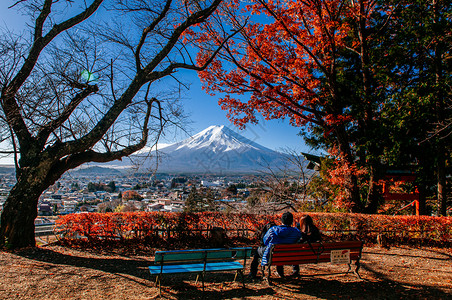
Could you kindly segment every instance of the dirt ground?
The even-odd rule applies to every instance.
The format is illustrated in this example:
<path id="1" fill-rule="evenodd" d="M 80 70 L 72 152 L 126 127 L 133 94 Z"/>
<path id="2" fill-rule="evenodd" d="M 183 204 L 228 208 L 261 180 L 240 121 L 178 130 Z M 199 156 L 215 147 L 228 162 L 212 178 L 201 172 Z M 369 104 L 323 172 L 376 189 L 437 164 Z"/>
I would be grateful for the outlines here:
<path id="1" fill-rule="evenodd" d="M 207 273 L 206 278 L 206 288 L 203 293 L 200 283 L 195 283 L 196 276 L 186 274 L 167 277 L 163 280 L 161 298 L 166 299 L 452 299 L 452 249 L 394 247 L 387 249 L 376 247 L 365 247 L 361 261 L 360 280 L 353 273 L 337 274 L 347 270 L 347 265 L 315 264 L 301 266 L 301 278 L 293 279 L 281 279 L 274 276 L 274 285 L 270 286 L 263 279 L 246 283 L 246 288 L 242 288 L 240 282 L 233 282 L 234 273 Z M 0 299 L 152 299 L 160 297 L 147 268 L 154 257 L 143 254 L 127 255 L 116 252 L 112 253 L 76 250 L 55 245 L 49 245 L 17 252 L 0 252 Z"/>

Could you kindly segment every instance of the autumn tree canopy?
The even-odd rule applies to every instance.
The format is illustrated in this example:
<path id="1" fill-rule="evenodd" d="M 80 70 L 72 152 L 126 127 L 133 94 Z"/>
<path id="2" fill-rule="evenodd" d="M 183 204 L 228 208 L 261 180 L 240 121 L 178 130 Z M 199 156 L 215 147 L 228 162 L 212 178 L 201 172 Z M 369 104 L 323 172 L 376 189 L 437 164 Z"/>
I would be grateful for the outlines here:
<path id="1" fill-rule="evenodd" d="M 206 89 L 210 92 L 219 92 L 227 94 L 219 101 L 222 108 L 228 110 L 228 115 L 237 125 L 242 126 L 249 122 L 257 122 L 257 114 L 261 114 L 267 119 L 288 118 L 293 125 L 321 132 L 324 144 L 342 157 L 344 163 L 346 198 L 355 211 L 363 211 L 365 204 L 360 199 L 357 176 L 353 171 L 357 149 L 353 145 L 353 135 L 356 130 L 366 131 L 374 119 L 374 109 L 378 102 L 375 96 L 377 88 L 369 63 L 371 34 L 369 29 L 379 25 L 371 22 L 370 17 L 374 13 L 375 5 L 370 1 L 347 1 L 329 0 L 327 1 L 256 1 L 242 9 L 250 16 L 247 24 L 240 37 L 229 43 L 208 69 L 200 73 Z M 242 14 L 232 14 L 229 18 L 231 26 L 237 26 L 243 22 Z M 243 97 L 234 97 L 234 95 L 246 95 Z"/>
<path id="2" fill-rule="evenodd" d="M 389 24 L 392 35 L 386 36 L 384 42 L 386 47 L 391 48 L 390 56 L 385 59 L 390 60 L 393 72 L 388 77 L 392 84 L 392 95 L 385 104 L 384 115 L 385 119 L 384 130 L 387 135 L 388 144 L 383 157 L 390 164 L 412 164 L 418 175 L 417 184 L 421 198 L 421 210 L 425 210 L 425 200 L 427 196 L 437 198 L 437 212 L 441 215 L 446 215 L 448 191 L 446 179 L 451 173 L 452 154 L 451 150 L 452 140 L 452 128 L 449 121 L 452 114 L 452 88 L 451 64 L 452 36 L 447 33 L 452 31 L 452 4 L 448 1 L 388 1 L 383 5 L 395 5 L 394 13 L 395 19 L 400 21 Z M 436 186 L 436 193 L 429 194 L 428 190 Z"/>
<path id="3" fill-rule="evenodd" d="M 222 97 L 219 102 L 222 108 L 228 111 L 228 116 L 238 127 L 257 122 L 260 114 L 266 119 L 286 118 L 295 126 L 300 127 L 307 141 L 316 146 L 329 150 L 331 154 L 339 159 L 335 174 L 336 184 L 342 184 L 344 193 L 337 198 L 341 205 L 355 211 L 375 212 L 380 201 L 378 182 L 384 172 L 383 156 L 391 146 L 388 137 L 385 109 L 401 89 L 400 82 L 409 82 L 417 74 L 418 67 L 404 58 L 401 64 L 399 59 L 402 54 L 396 49 L 413 47 L 418 41 L 403 36 L 406 32 L 394 30 L 404 26 L 407 17 L 400 13 L 404 8 L 420 6 L 417 2 L 395 2 L 360 0 L 346 1 L 342 0 L 278 1 L 255 0 L 244 6 L 237 2 L 235 8 L 224 15 L 223 24 L 227 23 L 231 28 L 244 27 L 239 36 L 228 42 L 224 48 L 208 68 L 199 73 L 205 89 L 211 93 L 221 93 Z M 450 18 L 450 5 L 442 4 L 441 16 Z M 219 43 L 215 29 L 207 28 L 210 34 L 208 38 L 212 41 Z M 202 51 L 198 57 L 200 62 L 205 61 L 209 51 Z M 423 10 L 434 10 L 433 5 L 426 5 Z M 415 20 L 416 14 L 408 16 Z"/>

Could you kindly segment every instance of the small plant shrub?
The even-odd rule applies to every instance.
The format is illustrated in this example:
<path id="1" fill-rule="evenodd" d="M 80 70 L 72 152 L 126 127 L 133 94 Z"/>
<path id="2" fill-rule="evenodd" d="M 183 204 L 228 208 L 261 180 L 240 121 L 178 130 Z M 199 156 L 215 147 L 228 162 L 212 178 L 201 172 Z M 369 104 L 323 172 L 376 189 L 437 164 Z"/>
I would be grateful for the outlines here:
<path id="1" fill-rule="evenodd" d="M 220 227 L 225 229 L 229 238 L 237 244 L 244 244 L 253 245 L 258 243 L 257 233 L 265 224 L 272 221 L 279 225 L 281 215 L 229 214 L 214 212 L 186 213 L 140 212 L 128 212 L 124 213 L 89 213 L 65 215 L 58 219 L 55 231 L 61 242 L 67 245 L 85 243 L 86 245 L 97 244 L 132 243 L 133 241 L 153 247 L 176 248 L 208 246 L 208 239 L 210 230 L 215 227 Z M 386 241 L 390 244 L 405 244 L 435 246 L 452 246 L 452 217 L 402 216 L 371 215 L 340 213 L 309 213 L 323 234 L 326 241 L 331 240 L 358 239 L 368 243 L 376 243 L 378 236 L 384 236 Z M 294 213 L 295 223 L 305 213 Z"/>

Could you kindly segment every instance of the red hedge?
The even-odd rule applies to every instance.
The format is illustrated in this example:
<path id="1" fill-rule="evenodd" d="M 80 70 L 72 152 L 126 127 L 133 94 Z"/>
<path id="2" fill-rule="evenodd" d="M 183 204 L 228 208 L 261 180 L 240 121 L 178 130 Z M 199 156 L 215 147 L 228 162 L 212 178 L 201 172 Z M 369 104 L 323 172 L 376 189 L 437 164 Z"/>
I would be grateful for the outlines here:
<path id="1" fill-rule="evenodd" d="M 215 212 L 193 213 L 133 212 L 124 213 L 87 213 L 66 215 L 58 218 L 55 233 L 65 240 L 81 239 L 94 240 L 119 240 L 157 238 L 164 239 L 191 236 L 206 236 L 212 227 L 221 227 L 226 229 L 230 238 L 241 237 L 245 236 L 253 240 L 261 227 L 270 221 L 278 223 L 281 215 L 229 214 Z M 402 216 L 371 215 L 336 213 L 309 213 L 319 228 L 327 239 L 357 238 L 369 242 L 375 242 L 378 235 L 383 235 L 391 242 L 400 243 L 417 241 L 423 244 L 449 245 L 452 241 L 452 217 Z M 294 213 L 295 222 L 305 213 Z"/>

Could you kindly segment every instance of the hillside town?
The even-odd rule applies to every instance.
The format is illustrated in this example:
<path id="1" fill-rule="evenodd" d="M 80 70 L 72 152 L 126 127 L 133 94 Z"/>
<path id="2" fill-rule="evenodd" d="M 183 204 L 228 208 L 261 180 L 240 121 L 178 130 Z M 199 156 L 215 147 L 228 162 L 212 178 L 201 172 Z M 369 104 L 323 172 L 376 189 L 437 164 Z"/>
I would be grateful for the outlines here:
<path id="1" fill-rule="evenodd" d="M 158 174 L 150 177 L 143 174 L 133 175 L 91 173 L 87 174 L 74 172 L 65 175 L 56 183 L 41 195 L 38 205 L 38 216 L 53 216 L 73 213 L 96 212 L 160 211 L 165 212 L 181 212 L 190 208 L 188 201 L 190 193 L 197 191 L 197 197 L 201 202 L 191 211 L 202 211 L 204 206 L 211 211 L 213 205 L 217 211 L 243 211 L 249 209 L 250 191 L 257 189 L 252 186 L 259 180 L 258 176 L 250 176 L 180 175 Z M 9 191 L 15 183 L 15 178 L 13 174 L 9 173 L 1 175 L 0 188 L 0 212 L 5 201 Z"/>
<path id="2" fill-rule="evenodd" d="M 310 204 L 324 201 L 324 199 L 312 199 L 303 194 L 304 189 L 299 188 L 308 184 L 307 178 L 311 175 L 309 163 L 299 156 L 300 166 L 294 165 L 296 175 L 292 175 L 294 170 L 289 167 L 286 171 L 287 158 L 285 154 L 270 150 L 251 141 L 223 126 L 211 126 L 194 136 L 164 148 L 166 155 L 159 165 L 158 172 L 152 174 L 143 170 L 152 171 L 152 166 L 142 165 L 138 169 L 130 162 L 137 159 L 136 154 L 131 161 L 125 158 L 119 162 L 115 161 L 104 165 L 88 165 L 66 172 L 59 180 L 40 195 L 37 208 L 38 215 L 37 224 L 45 217 L 88 212 L 129 212 L 133 211 L 188 212 L 212 211 L 235 212 L 249 212 L 278 211 L 282 208 L 289 207 L 295 202 L 306 202 Z M 0 211 L 2 210 L 9 192 L 16 183 L 13 166 L 0 166 Z M 276 192 L 275 181 L 286 184 L 281 191 Z M 288 173 L 277 180 L 272 173 L 277 170 L 281 174 Z M 282 193 L 290 194 L 290 200 L 285 203 L 286 197 Z M 174 167 L 164 167 L 163 161 Z M 301 182 L 300 171 L 304 176 Z"/>

